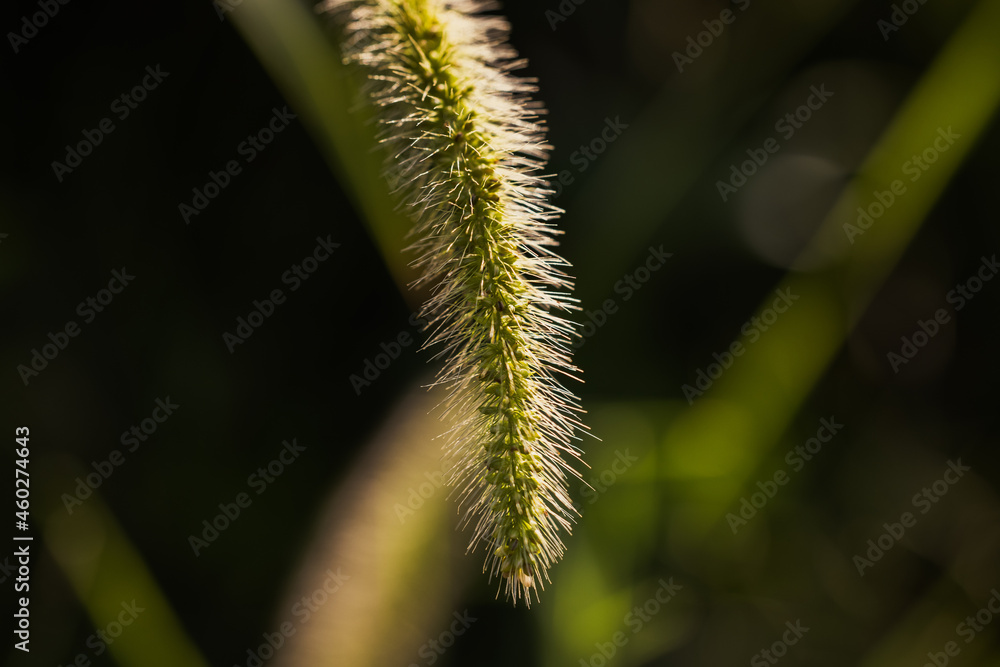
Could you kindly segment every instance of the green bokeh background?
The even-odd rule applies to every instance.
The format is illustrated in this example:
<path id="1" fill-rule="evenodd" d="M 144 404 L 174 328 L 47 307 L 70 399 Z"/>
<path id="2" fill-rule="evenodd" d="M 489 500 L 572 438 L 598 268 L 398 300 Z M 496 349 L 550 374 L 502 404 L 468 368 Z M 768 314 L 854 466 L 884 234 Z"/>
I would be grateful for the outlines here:
<path id="1" fill-rule="evenodd" d="M 915 12 L 896 30 L 885 32 L 895 6 L 881 2 L 508 2 L 502 7 L 546 107 L 562 223 L 561 252 L 574 266 L 584 337 L 575 358 L 585 381 L 576 387 L 588 412 L 583 479 L 571 488 L 582 514 L 537 605 L 512 608 L 480 572 L 483 551 L 467 556 L 454 501 L 439 485 L 441 433 L 431 354 L 410 343 L 360 394 L 349 380 L 401 333 L 422 340 L 410 317 L 423 296 L 407 289 L 406 220 L 393 210 L 352 80 L 338 64 L 335 31 L 310 5 L 290 0 L 246 0 L 222 12 L 208 2 L 68 4 L 4 63 L 8 151 L 0 192 L 0 295 L 4 309 L 3 424 L 32 428 L 32 653 L 3 648 L 9 665 L 69 665 L 81 655 L 95 665 L 252 665 L 268 635 L 292 628 L 265 665 L 754 665 L 797 620 L 810 630 L 779 657 L 782 664 L 918 666 L 955 641 L 954 665 L 999 665 L 994 614 L 968 644 L 957 626 L 984 606 L 1000 585 L 995 402 L 998 283 L 988 282 L 957 312 L 948 297 L 1000 249 L 995 212 L 1000 84 L 1000 6 L 995 1 L 896 3 Z M 170 75 L 60 183 L 51 166 L 157 63 Z M 62 497 L 121 445 L 120 436 L 168 397 L 181 406 L 71 514 Z M 288 299 L 232 354 L 221 337 L 277 287 Z M 234 158 L 243 170 L 187 225 L 177 207 Z M 26 387 L 16 369 L 72 319 L 81 331 Z M 244 162 L 238 146 L 286 105 L 298 118 L 251 162 Z M 188 539 L 244 491 L 253 502 L 196 557 Z M 85 325 L 75 309 L 123 266 L 137 278 Z M 950 318 L 897 373 L 887 357 L 942 307 Z M 281 276 L 329 235 L 341 247 L 293 292 Z M 293 438 L 307 449 L 258 495 L 248 480 Z M 717 186 L 771 138 L 781 146 L 724 202 Z M 99 656 L 91 639 L 133 598 L 145 611 Z M 843 230 L 898 180 L 907 188 L 852 244 Z M 789 139 L 774 126 L 822 86 L 834 94 Z M 693 403 L 683 391 L 736 341 L 746 348 Z M 916 522 L 860 575 L 857 561 L 906 511 Z M 799 297 L 758 339 L 740 330 L 773 304 L 775 289 Z M 800 468 L 786 454 L 815 436 L 824 418 L 844 427 Z M 736 16 L 679 72 L 675 58 L 727 8 Z M 905 166 L 950 128 L 959 138 L 912 182 Z M 959 460 L 970 469 L 930 506 L 913 500 Z M 640 280 L 651 247 L 673 256 L 631 293 L 619 281 Z M 15 2 L 2 23 L 6 35 L 39 7 Z M 446 644 L 455 614 L 477 619 L 440 654 L 428 642 Z M 772 497 L 741 525 L 732 518 L 767 489 Z M 610 121 L 627 127 L 606 148 L 595 142 Z M 665 581 L 680 587 L 667 604 L 652 602 Z M 3 588 L 14 596 L 9 565 L 3 560 Z M 634 609 L 649 605 L 640 629 Z"/>

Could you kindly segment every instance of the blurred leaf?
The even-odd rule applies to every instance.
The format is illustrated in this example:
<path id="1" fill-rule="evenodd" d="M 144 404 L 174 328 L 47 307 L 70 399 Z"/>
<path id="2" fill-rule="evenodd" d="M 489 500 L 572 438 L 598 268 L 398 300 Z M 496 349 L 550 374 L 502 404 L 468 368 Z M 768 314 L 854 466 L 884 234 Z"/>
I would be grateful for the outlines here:
<path id="1" fill-rule="evenodd" d="M 232 12 L 233 21 L 278 86 L 315 137 L 318 146 L 351 195 L 364 218 L 390 272 L 411 307 L 416 308 L 416 295 L 404 288 L 417 276 L 401 255 L 410 221 L 396 211 L 381 171 L 381 154 L 375 151 L 374 127 L 363 114 L 350 111 L 360 100 L 355 82 L 340 62 L 340 55 L 324 33 L 316 16 L 312 15 L 297 0 L 244 0 L 237 11 Z"/>
<path id="2" fill-rule="evenodd" d="M 189 640 L 166 598 L 138 553 L 108 509 L 95 494 L 69 516 L 61 507 L 51 511 L 44 525 L 45 539 L 54 558 L 64 572 L 96 628 L 103 631 L 120 618 L 132 620 L 121 631 L 120 638 L 112 640 L 106 648 L 121 667 L 175 667 L 179 665 L 194 667 L 207 667 L 207 663 Z M 114 629 L 107 636 L 114 638 Z"/>
<path id="3" fill-rule="evenodd" d="M 664 468 L 666 477 L 695 473 L 691 463 L 706 460 L 704 452 L 714 452 L 711 468 L 700 473 L 728 477 L 730 492 L 716 495 L 714 504 L 705 506 L 700 531 L 708 532 L 731 505 L 762 455 L 774 445 L 820 377 L 956 171 L 977 142 L 1000 103 L 1000 44 L 995 37 L 1000 27 L 1000 4 L 982 1 L 957 32 L 901 108 L 855 178 L 840 197 L 807 253 L 841 254 L 844 261 L 816 274 L 789 274 L 777 289 L 799 297 L 710 390 L 672 424 L 664 441 L 665 459 L 678 464 L 679 469 Z M 843 225 L 856 223 L 858 205 L 873 201 L 872 189 L 887 190 L 905 162 L 934 144 L 940 128 L 952 127 L 962 137 L 886 210 L 884 215 L 850 245 Z M 757 314 L 758 318 L 775 297 L 769 294 Z"/>

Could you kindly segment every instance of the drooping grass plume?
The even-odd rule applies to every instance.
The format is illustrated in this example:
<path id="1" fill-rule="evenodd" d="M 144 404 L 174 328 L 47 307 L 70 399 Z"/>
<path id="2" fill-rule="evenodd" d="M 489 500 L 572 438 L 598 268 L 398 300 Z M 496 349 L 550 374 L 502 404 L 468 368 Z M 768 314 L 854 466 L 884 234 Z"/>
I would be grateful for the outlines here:
<path id="1" fill-rule="evenodd" d="M 414 219 L 412 247 L 421 276 L 415 286 L 430 286 L 430 296 L 422 309 L 431 333 L 426 345 L 436 347 L 445 361 L 436 382 L 449 388 L 445 414 L 454 421 L 449 433 L 450 477 L 465 511 L 462 524 L 475 527 L 468 550 L 485 541 L 489 550 L 484 568 L 505 579 L 507 596 L 531 603 L 530 591 L 544 586 L 548 568 L 563 555 L 562 530 L 569 531 L 575 511 L 566 492 L 568 475 L 576 475 L 570 464 L 581 452 L 574 444 L 580 410 L 576 397 L 561 385 L 558 376 L 575 376 L 569 353 L 570 324 L 556 313 L 574 309 L 566 262 L 552 252 L 558 210 L 546 200 L 551 193 L 538 174 L 548 157 L 543 128 L 536 122 L 541 106 L 529 99 L 534 84 L 509 72 L 523 64 L 506 42 L 509 25 L 500 17 L 484 14 L 494 3 L 475 0 L 329 0 L 326 6 L 342 22 L 344 60 L 364 70 L 368 79 L 366 92 L 377 109 L 381 140 L 389 150 L 385 174 Z"/>

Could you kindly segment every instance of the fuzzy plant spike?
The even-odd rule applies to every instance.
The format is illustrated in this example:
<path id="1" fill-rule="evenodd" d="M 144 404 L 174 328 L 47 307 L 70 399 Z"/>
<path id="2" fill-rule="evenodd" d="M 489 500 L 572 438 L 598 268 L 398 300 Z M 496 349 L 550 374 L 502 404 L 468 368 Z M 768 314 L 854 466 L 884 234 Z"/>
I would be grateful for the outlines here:
<path id="1" fill-rule="evenodd" d="M 569 264 L 552 252 L 557 232 L 551 223 L 561 212 L 547 201 L 552 192 L 538 174 L 548 158 L 543 129 L 536 121 L 542 107 L 531 100 L 532 82 L 508 73 L 524 64 L 506 42 L 509 26 L 501 17 L 481 13 L 494 3 L 472 0 L 330 0 L 326 6 L 342 24 L 344 61 L 363 70 L 369 80 L 365 92 L 375 106 L 381 128 L 379 139 L 388 149 L 385 174 L 414 221 L 411 246 L 420 275 L 414 286 L 431 288 L 422 312 L 431 333 L 425 346 L 435 346 L 445 361 L 435 383 L 447 387 L 444 415 L 453 422 L 448 433 L 449 481 L 460 498 L 461 524 L 474 526 L 469 551 L 486 542 L 488 550 L 484 571 L 501 576 L 508 597 L 530 603 L 565 550 L 559 533 L 569 531 L 576 512 L 566 490 L 581 450 L 574 444 L 580 424 L 578 400 L 559 380 L 576 376 L 568 349 L 573 325 L 556 313 L 578 308 L 569 294 L 573 284 L 563 269 Z"/>

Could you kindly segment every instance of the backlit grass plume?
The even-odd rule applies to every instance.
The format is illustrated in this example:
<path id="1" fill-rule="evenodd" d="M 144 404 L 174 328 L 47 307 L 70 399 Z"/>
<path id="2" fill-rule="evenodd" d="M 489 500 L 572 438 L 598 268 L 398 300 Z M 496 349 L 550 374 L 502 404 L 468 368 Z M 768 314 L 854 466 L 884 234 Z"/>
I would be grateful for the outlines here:
<path id="1" fill-rule="evenodd" d="M 412 247 L 421 276 L 415 285 L 430 285 L 430 297 L 422 308 L 431 332 L 427 345 L 437 345 L 445 363 L 436 382 L 449 388 L 446 415 L 453 420 L 448 448 L 453 460 L 450 476 L 465 512 L 462 524 L 475 526 L 469 550 L 486 541 L 489 551 L 484 569 L 504 577 L 508 596 L 531 603 L 530 591 L 548 579 L 547 570 L 564 552 L 559 530 L 569 530 L 575 511 L 566 492 L 567 474 L 576 474 L 568 462 L 580 454 L 573 442 L 579 402 L 556 378 L 575 374 L 568 352 L 572 325 L 555 313 L 575 308 L 568 294 L 572 282 L 561 269 L 568 264 L 552 252 L 554 230 L 551 222 L 560 212 L 545 200 L 551 193 L 537 173 L 548 158 L 543 129 L 536 121 L 541 106 L 529 99 L 532 82 L 508 74 L 522 64 L 506 42 L 508 24 L 501 18 L 480 13 L 494 4 L 475 0 L 332 0 L 325 5 L 342 22 L 344 60 L 365 70 L 369 83 L 365 91 L 375 105 L 381 128 L 380 139 L 389 149 L 385 173 L 414 220 Z"/>

